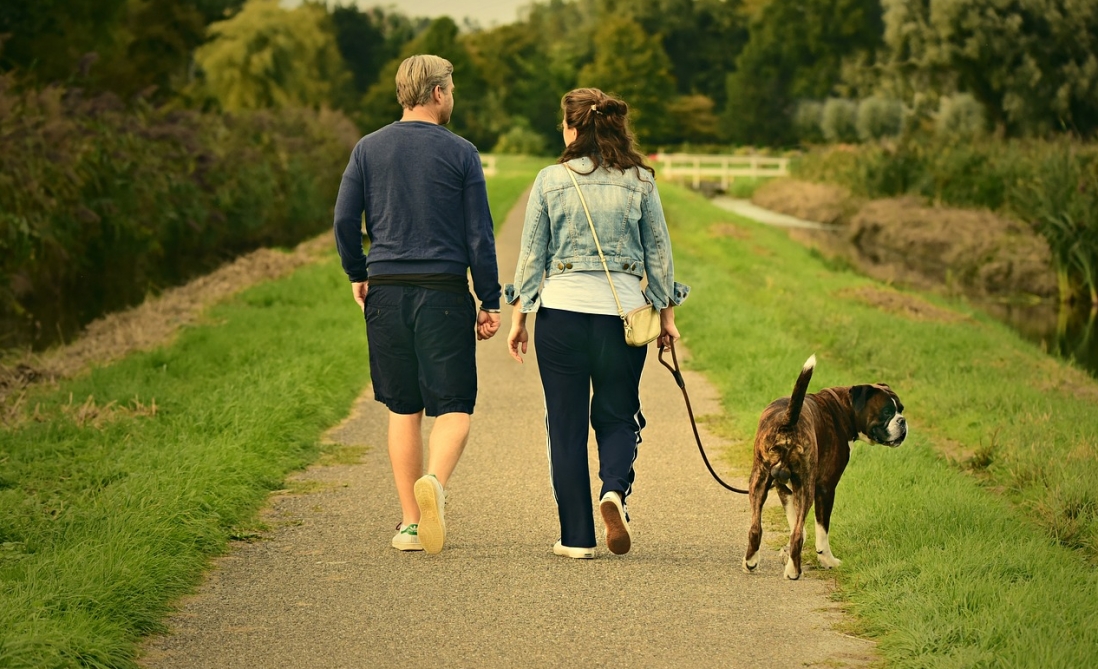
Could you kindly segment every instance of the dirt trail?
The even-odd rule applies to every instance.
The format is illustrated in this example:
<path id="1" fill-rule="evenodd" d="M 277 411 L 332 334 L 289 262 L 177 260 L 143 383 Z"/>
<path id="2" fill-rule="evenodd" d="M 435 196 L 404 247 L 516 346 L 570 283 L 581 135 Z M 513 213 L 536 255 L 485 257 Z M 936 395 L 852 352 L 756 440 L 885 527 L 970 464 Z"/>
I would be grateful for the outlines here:
<path id="1" fill-rule="evenodd" d="M 748 519 L 746 498 L 726 492 L 711 481 L 697 453 L 679 391 L 651 351 L 641 390 L 647 425 L 637 464 L 636 492 L 630 499 L 635 548 L 626 556 L 611 556 L 601 545 L 595 561 L 576 561 L 551 555 L 557 525 L 545 451 L 543 403 L 533 351 L 521 367 L 508 358 L 503 334 L 478 346 L 481 387 L 470 443 L 449 488 L 447 548 L 439 555 L 399 553 L 388 545 L 399 515 L 385 447 L 385 412 L 367 389 L 347 420 L 328 434 L 336 443 L 365 448 L 357 464 L 313 467 L 294 479 L 313 493 L 276 495 L 264 515 L 272 529 L 259 541 L 235 546 L 229 556 L 219 560 L 197 595 L 187 599 L 169 622 L 172 633 L 149 640 L 142 663 L 149 668 L 312 667 L 402 667 L 412 665 L 457 667 L 562 666 L 695 667 L 864 666 L 874 660 L 874 644 L 837 632 L 843 620 L 811 558 L 801 582 L 784 581 L 776 552 L 766 550 L 759 574 L 747 575 L 739 570 Z M 525 200 L 514 208 L 498 239 L 501 275 L 508 278 L 514 268 Z M 687 372 L 686 381 L 698 415 L 720 411 L 715 391 L 700 375 Z M 714 436 L 702 434 L 715 451 L 722 446 Z"/>

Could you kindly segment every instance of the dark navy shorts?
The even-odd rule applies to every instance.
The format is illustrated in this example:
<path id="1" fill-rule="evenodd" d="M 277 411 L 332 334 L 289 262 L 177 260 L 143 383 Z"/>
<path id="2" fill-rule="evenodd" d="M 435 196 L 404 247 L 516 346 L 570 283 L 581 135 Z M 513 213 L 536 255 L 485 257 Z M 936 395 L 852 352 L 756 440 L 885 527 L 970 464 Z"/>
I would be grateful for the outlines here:
<path id="1" fill-rule="evenodd" d="M 379 285 L 369 288 L 365 304 L 365 315 L 371 377 L 375 398 L 396 414 L 415 414 L 422 410 L 430 417 L 455 412 L 472 414 L 477 393 L 477 375 L 475 355 L 476 306 L 470 293 L 461 294 L 410 286 Z"/>

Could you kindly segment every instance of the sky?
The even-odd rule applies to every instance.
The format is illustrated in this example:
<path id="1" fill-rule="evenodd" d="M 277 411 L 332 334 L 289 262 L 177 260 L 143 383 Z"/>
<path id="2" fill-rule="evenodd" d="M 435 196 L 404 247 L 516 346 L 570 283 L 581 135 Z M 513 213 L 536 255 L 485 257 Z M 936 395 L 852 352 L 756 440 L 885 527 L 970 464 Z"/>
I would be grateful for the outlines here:
<path id="1" fill-rule="evenodd" d="M 447 15 L 454 19 L 460 27 L 466 17 L 473 19 L 483 27 L 513 23 L 517 21 L 519 8 L 529 5 L 533 0 L 357 0 L 356 4 L 364 8 L 374 6 L 391 7 L 410 17 L 426 16 L 432 18 Z"/>

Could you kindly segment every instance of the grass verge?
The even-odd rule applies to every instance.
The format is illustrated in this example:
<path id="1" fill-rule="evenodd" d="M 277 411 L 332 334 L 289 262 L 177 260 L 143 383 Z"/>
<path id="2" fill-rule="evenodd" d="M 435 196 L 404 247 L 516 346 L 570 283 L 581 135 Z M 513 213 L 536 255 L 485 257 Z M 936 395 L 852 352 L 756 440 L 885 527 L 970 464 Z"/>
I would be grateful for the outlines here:
<path id="1" fill-rule="evenodd" d="M 760 410 L 773 398 L 788 394 L 804 360 L 814 352 L 820 359 L 811 388 L 887 381 L 903 398 L 913 433 L 900 449 L 857 444 L 836 501 L 831 547 L 845 562 L 837 573 L 841 596 L 857 616 L 861 632 L 877 639 L 890 665 L 906 667 L 1001 666 L 1005 667 L 1098 666 L 1098 577 L 1093 568 L 1098 508 L 1098 387 L 1086 375 L 1048 357 L 993 320 L 931 298 L 894 290 L 844 270 L 787 239 L 786 233 L 739 219 L 681 188 L 663 186 L 661 192 L 673 235 L 678 273 L 695 291 L 678 318 L 695 367 L 706 373 L 721 390 L 726 415 L 714 423 L 738 444 L 729 459 L 740 462 L 749 447 Z M 811 556 L 811 530 L 805 552 Z"/>
<path id="2" fill-rule="evenodd" d="M 289 277 L 256 286 L 207 311 L 202 323 L 184 330 L 173 343 L 146 353 L 134 354 L 53 387 L 33 387 L 22 401 L 26 417 L 0 429 L 0 667 L 133 667 L 139 637 L 161 629 L 172 600 L 194 588 L 212 555 L 224 552 L 231 537 L 248 536 L 256 513 L 271 490 L 280 489 L 287 474 L 317 459 L 321 434 L 344 416 L 369 379 L 363 330 L 337 259 L 301 267 Z M 500 174 L 488 183 L 495 220 L 500 223 L 537 171 L 530 159 L 501 160 Z M 349 455 L 334 451 L 328 455 L 337 460 Z"/>

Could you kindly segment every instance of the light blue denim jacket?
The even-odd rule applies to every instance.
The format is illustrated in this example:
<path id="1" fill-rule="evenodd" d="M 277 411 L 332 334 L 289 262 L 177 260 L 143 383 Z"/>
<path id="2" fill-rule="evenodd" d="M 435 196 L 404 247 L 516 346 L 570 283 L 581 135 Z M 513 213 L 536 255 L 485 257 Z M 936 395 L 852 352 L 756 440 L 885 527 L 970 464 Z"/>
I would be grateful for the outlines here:
<path id="1" fill-rule="evenodd" d="M 647 276 L 646 299 L 658 309 L 681 304 L 689 294 L 689 286 L 675 282 L 671 244 L 656 184 L 648 171 L 629 169 L 623 173 L 616 169 L 601 167 L 588 175 L 593 163 L 586 157 L 569 161 L 584 195 L 610 271 L 630 273 L 639 277 Z M 535 181 L 527 204 L 520 252 L 513 283 L 504 286 L 504 301 L 512 305 L 519 299 L 522 312 L 535 312 L 540 305 L 540 288 L 544 277 L 571 271 L 604 271 L 580 198 L 564 166 L 559 164 L 541 169 Z"/>

